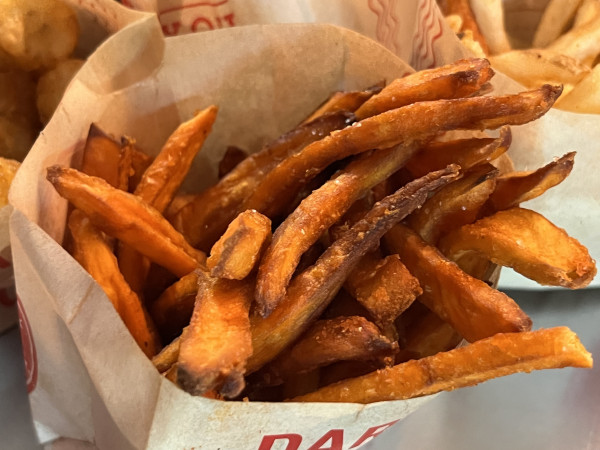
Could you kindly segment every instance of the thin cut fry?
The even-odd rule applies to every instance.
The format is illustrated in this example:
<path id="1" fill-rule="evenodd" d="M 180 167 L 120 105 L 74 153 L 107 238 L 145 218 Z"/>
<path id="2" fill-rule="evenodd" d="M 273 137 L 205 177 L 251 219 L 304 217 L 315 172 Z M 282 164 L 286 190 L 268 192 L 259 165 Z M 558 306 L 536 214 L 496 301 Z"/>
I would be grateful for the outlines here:
<path id="1" fill-rule="evenodd" d="M 557 39 L 562 33 L 575 14 L 576 11 L 581 3 L 581 0 L 550 0 L 544 11 L 533 40 L 533 47 L 540 48 L 544 48 Z"/>
<path id="2" fill-rule="evenodd" d="M 569 31 L 561 36 L 546 48 L 549 50 L 558 54 L 569 56 L 578 60 L 583 61 L 589 58 L 595 58 L 600 52 L 600 14 L 595 19 Z"/>
<path id="3" fill-rule="evenodd" d="M 535 171 L 525 172 L 514 172 L 498 177 L 495 189 L 490 196 L 486 206 L 492 211 L 497 211 L 511 208 L 539 196 L 552 187 L 557 185 L 563 181 L 570 173 L 573 167 L 574 162 L 575 152 L 571 152 Z"/>
<path id="4" fill-rule="evenodd" d="M 421 237 L 427 243 L 436 245 L 440 237 L 448 232 L 461 226 L 476 221 L 479 212 L 495 188 L 498 170 L 489 164 L 477 167 L 460 179 L 438 191 L 418 210 L 413 213 L 408 219 L 408 223 Z"/>
<path id="5" fill-rule="evenodd" d="M 490 379 L 515 373 L 546 369 L 569 367 L 592 368 L 592 358 L 574 333 L 565 326 L 528 332 L 499 334 L 464 347 L 417 360 L 413 360 L 357 378 L 344 381 L 328 386 L 310 394 L 294 398 L 290 401 L 315 402 L 339 402 L 368 403 L 381 401 L 407 399 L 477 384 Z"/>
<path id="6" fill-rule="evenodd" d="M 377 203 L 368 214 L 328 248 L 314 265 L 296 277 L 291 283 L 285 298 L 277 308 L 266 318 L 252 317 L 252 344 L 254 352 L 248 363 L 247 373 L 255 371 L 271 360 L 294 341 L 320 314 L 334 297 L 349 273 L 353 270 L 364 254 L 375 246 L 386 231 L 424 201 L 428 193 L 445 184 L 457 176 L 457 167 L 453 166 L 414 181 Z"/>
<path id="7" fill-rule="evenodd" d="M 586 248 L 573 238 L 569 237 L 563 229 L 557 227 L 541 215 L 531 210 L 515 207 L 482 219 L 470 225 L 466 225 L 444 237 L 440 243 L 440 249 L 453 260 L 460 262 L 461 256 L 472 251 L 483 255 L 496 264 L 512 268 L 523 275 L 543 285 L 561 286 L 573 289 L 582 288 L 588 285 L 596 274 L 595 262 L 590 256 Z"/>
<path id="8" fill-rule="evenodd" d="M 256 211 L 249 210 L 241 213 L 233 220 L 221 238 L 215 243 L 207 260 L 207 265 L 212 277 L 240 280 L 249 275 L 256 265 L 265 247 L 269 244 L 271 237 L 271 220 Z"/>
<path id="9" fill-rule="evenodd" d="M 102 179 L 88 176 L 74 169 L 52 166 L 47 169 L 47 178 L 54 186 L 58 193 L 86 213 L 94 225 L 106 233 L 128 244 L 157 264 L 162 266 L 181 277 L 186 275 L 205 262 L 205 255 L 189 245 L 157 211 L 132 194 L 113 188 Z"/>
<path id="10" fill-rule="evenodd" d="M 237 396 L 245 386 L 244 376 L 246 361 L 252 352 L 249 317 L 249 310 L 252 299 L 253 284 L 246 281 L 229 280 L 212 278 L 199 270 L 199 290 L 190 324 L 181 335 L 177 379 L 182 388 L 193 395 L 200 395 L 215 388 L 225 397 L 230 398 Z"/>
<path id="11" fill-rule="evenodd" d="M 483 85 L 491 79 L 494 73 L 487 60 L 474 58 L 461 60 L 445 66 L 417 72 L 395 80 L 387 86 L 379 93 L 363 104 L 355 113 L 359 120 L 379 114 L 386 111 L 420 101 L 425 101 L 466 97 L 479 91 Z"/>
<path id="12" fill-rule="evenodd" d="M 424 292 L 418 299 L 444 320 L 451 324 L 467 341 L 471 342 L 491 336 L 497 333 L 525 331 L 531 329 L 531 320 L 509 296 L 492 288 L 485 283 L 466 274 L 456 265 L 443 256 L 438 249 L 425 243 L 415 232 L 403 225 L 397 225 L 384 236 L 385 245 L 394 253 L 398 253 L 402 261 L 413 275 L 418 279 Z"/>
<path id="13" fill-rule="evenodd" d="M 191 244 L 207 252 L 222 234 L 233 218 L 244 209 L 240 209 L 242 203 L 250 194 L 263 177 L 283 159 L 298 152 L 307 145 L 326 136 L 332 131 L 343 127 L 354 120 L 354 116 L 346 112 L 340 112 L 323 116 L 307 124 L 300 126 L 266 146 L 260 151 L 249 156 L 216 184 L 201 193 L 193 200 L 177 211 L 176 215 L 169 218 L 177 230 L 181 232 Z"/>
<path id="14" fill-rule="evenodd" d="M 438 141 L 427 144 L 412 157 L 405 166 L 414 178 L 419 177 L 432 171 L 440 169 L 451 163 L 458 164 L 464 172 L 479 164 L 492 162 L 509 149 L 512 139 L 512 135 L 509 127 L 501 127 L 498 138 L 473 138 L 448 141 Z"/>
<path id="15" fill-rule="evenodd" d="M 569 92 L 556 103 L 556 108 L 579 113 L 600 114 L 600 64 L 597 64 L 590 73 Z"/>
<path id="16" fill-rule="evenodd" d="M 316 321 L 295 345 L 266 367 L 260 374 L 268 385 L 275 385 L 281 383 L 292 375 L 305 372 L 340 361 L 351 360 L 375 360 L 385 357 L 393 356 L 397 349 L 397 343 L 390 340 L 381 333 L 377 326 L 363 317 L 355 316 Z"/>
<path id="17" fill-rule="evenodd" d="M 461 17 L 462 21 L 462 26 L 461 31 L 470 31 L 473 35 L 474 40 L 479 43 L 485 55 L 489 54 L 489 49 L 485 39 L 480 30 L 474 16 L 469 0 L 443 0 L 441 5 L 444 15 L 457 15 Z"/>
<path id="18" fill-rule="evenodd" d="M 308 117 L 303 123 L 307 123 L 325 114 L 340 111 L 347 111 L 354 112 L 375 94 L 378 94 L 384 86 L 384 83 L 380 83 L 362 91 L 342 91 L 334 93 L 331 97 Z"/>
<path id="19" fill-rule="evenodd" d="M 155 321 L 156 325 L 164 336 L 172 336 L 178 334 L 189 322 L 192 315 L 195 300 L 198 290 L 198 276 L 196 272 L 191 272 L 167 288 L 151 305 L 150 310 L 152 317 Z"/>
<path id="20" fill-rule="evenodd" d="M 490 54 L 496 54 L 505 52 L 511 50 L 511 46 L 505 30 L 504 13 L 502 0 L 470 0 L 469 2 L 475 19 L 478 25 L 479 30 L 483 36 L 489 48 Z"/>
<path id="21" fill-rule="evenodd" d="M 545 85 L 540 88 L 514 95 L 495 97 L 478 97 L 418 102 L 365 119 L 344 129 L 334 132 L 329 136 L 306 147 L 295 156 L 284 160 L 267 175 L 256 187 L 252 194 L 244 203 L 244 209 L 254 209 L 270 217 L 276 216 L 306 183 L 333 162 L 375 148 L 390 148 L 401 143 L 405 147 L 415 142 L 428 140 L 440 132 L 457 128 L 468 129 L 492 129 L 507 125 L 522 124 L 534 120 L 544 114 L 554 103 L 562 91 L 562 87 Z"/>
<path id="22" fill-rule="evenodd" d="M 159 372 L 162 373 L 168 371 L 177 361 L 179 355 L 180 341 L 180 335 L 169 344 L 165 347 L 157 354 L 152 358 L 152 362 Z"/>
<path id="23" fill-rule="evenodd" d="M 73 240 L 73 256 L 82 266 L 98 283 L 102 288 L 120 316 L 136 342 L 148 357 L 152 357 L 158 352 L 160 345 L 158 335 L 150 318 L 136 294 L 130 289 L 119 271 L 116 259 L 103 234 L 94 227 L 82 211 L 74 210 L 69 217 L 69 227 Z"/>
<path id="24" fill-rule="evenodd" d="M 230 172 L 240 163 L 248 156 L 247 152 L 237 147 L 233 146 L 228 146 L 224 154 L 219 163 L 218 168 L 218 176 L 220 180 L 222 178 Z"/>

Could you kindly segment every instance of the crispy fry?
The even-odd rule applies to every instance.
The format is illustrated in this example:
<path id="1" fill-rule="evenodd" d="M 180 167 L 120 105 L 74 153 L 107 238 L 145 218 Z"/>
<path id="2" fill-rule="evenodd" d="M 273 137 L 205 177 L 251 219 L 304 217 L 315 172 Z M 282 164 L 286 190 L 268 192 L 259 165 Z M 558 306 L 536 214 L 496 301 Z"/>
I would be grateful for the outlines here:
<path id="1" fill-rule="evenodd" d="M 397 343 L 391 341 L 383 335 L 377 326 L 363 317 L 356 316 L 316 321 L 296 344 L 266 367 L 260 372 L 267 384 L 272 385 L 281 383 L 292 375 L 307 372 L 339 361 L 350 360 L 373 360 L 391 356 L 397 351 Z"/>
<path id="2" fill-rule="evenodd" d="M 478 42 L 485 55 L 489 54 L 489 49 L 485 39 L 480 30 L 475 19 L 469 0 L 444 0 L 440 3 L 445 16 L 446 15 L 457 15 L 461 17 L 462 21 L 462 27 L 460 31 L 469 31 L 473 34 L 473 38 Z"/>
<path id="3" fill-rule="evenodd" d="M 271 218 L 284 209 L 288 198 L 292 197 L 309 181 L 332 162 L 375 148 L 389 148 L 399 144 L 408 147 L 412 143 L 429 139 L 439 132 L 457 128 L 470 129 L 498 128 L 504 125 L 513 125 L 526 123 L 543 115 L 554 103 L 562 91 L 560 86 L 545 85 L 541 88 L 514 95 L 495 97 L 479 97 L 418 102 L 365 119 L 342 130 L 334 132 L 329 136 L 306 147 L 298 154 L 283 161 L 268 174 L 258 185 L 244 204 L 244 209 L 255 209 Z"/>
<path id="4" fill-rule="evenodd" d="M 96 124 L 92 123 L 89 130 L 84 149 L 81 169 L 83 173 L 104 179 L 113 187 L 118 187 L 119 184 L 118 169 L 121 157 L 121 150 L 118 142 L 113 139 L 101 130 Z"/>
<path id="5" fill-rule="evenodd" d="M 536 30 L 532 45 L 537 48 L 544 48 L 557 39 L 561 34 L 573 17 L 582 0 L 550 0 L 546 7 Z"/>
<path id="6" fill-rule="evenodd" d="M 249 316 L 249 310 L 252 299 L 253 284 L 247 281 L 228 280 L 212 278 L 202 271 L 198 271 L 199 288 L 190 325 L 182 332 L 178 362 L 178 382 L 184 390 L 194 395 L 199 395 L 216 388 L 224 397 L 231 398 L 237 396 L 245 386 L 244 376 L 246 360 L 252 353 Z"/>
<path id="7" fill-rule="evenodd" d="M 541 215 L 530 210 L 515 207 L 482 219 L 470 225 L 466 225 L 445 236 L 440 243 L 440 249 L 453 260 L 460 261 L 461 255 L 471 252 L 476 252 L 484 255 L 494 263 L 512 268 L 523 275 L 544 285 L 561 286 L 573 289 L 585 287 L 591 282 L 596 273 L 595 261 L 591 258 L 586 248 L 573 238 L 569 237 L 563 229 L 557 227 Z"/>
<path id="8" fill-rule="evenodd" d="M 233 220 L 221 238 L 215 243 L 207 260 L 207 265 L 212 277 L 240 280 L 249 275 L 256 265 L 265 247 L 269 244 L 271 237 L 271 220 L 256 211 L 249 210 L 241 213 Z"/>
<path id="9" fill-rule="evenodd" d="M 535 171 L 523 172 L 515 172 L 500 176 L 497 180 L 496 186 L 489 198 L 486 207 L 493 212 L 510 208 L 518 205 L 523 202 L 537 197 L 552 187 L 557 185 L 563 181 L 570 173 L 573 167 L 574 162 L 575 152 L 571 152 Z"/>
<path id="10" fill-rule="evenodd" d="M 271 360 L 294 341 L 326 307 L 341 286 L 348 274 L 352 271 L 363 255 L 373 248 L 386 231 L 424 201 L 428 193 L 440 187 L 456 177 L 458 167 L 454 166 L 441 171 L 430 174 L 413 182 L 377 203 L 367 215 L 327 249 L 316 263 L 293 280 L 284 300 L 267 318 L 252 317 L 252 344 L 254 352 L 248 362 L 247 373 L 255 371 Z"/>
<path id="11" fill-rule="evenodd" d="M 135 140 L 126 136 L 121 139 L 121 147 L 131 153 L 132 163 L 132 173 L 129 178 L 129 192 L 134 192 L 148 167 L 152 164 L 154 158 L 148 155 L 137 146 Z"/>
<path id="12" fill-rule="evenodd" d="M 136 294 L 130 289 L 119 271 L 116 259 L 103 234 L 94 227 L 82 211 L 74 210 L 69 216 L 69 226 L 73 239 L 73 256 L 90 274 L 102 288 L 129 330 L 136 342 L 148 357 L 154 356 L 160 347 L 160 342 L 153 323 Z"/>
<path id="13" fill-rule="evenodd" d="M 425 101 L 466 97 L 475 93 L 492 77 L 494 73 L 486 59 L 463 59 L 445 66 L 420 71 L 395 80 L 387 86 L 380 92 L 364 103 L 355 113 L 359 120 L 379 114 L 386 111 L 420 101 Z"/>
<path id="14" fill-rule="evenodd" d="M 390 255 L 383 258 L 380 252 L 372 252 L 367 254 L 362 258 L 358 267 L 352 271 L 344 286 L 358 302 L 366 308 L 375 320 L 378 325 L 382 326 L 392 323 L 422 292 L 417 279 L 412 276 L 396 255 Z"/>
<path id="15" fill-rule="evenodd" d="M 238 213 L 246 209 L 240 209 L 242 203 L 250 194 L 263 177 L 283 159 L 289 155 L 293 155 L 310 143 L 320 139 L 332 131 L 343 127 L 353 121 L 353 116 L 348 113 L 342 112 L 323 116 L 310 123 L 300 126 L 266 146 L 260 151 L 249 156 L 227 175 L 216 184 L 201 193 L 192 201 L 179 210 L 175 216 L 169 218 L 177 230 L 181 232 L 191 244 L 203 250 L 207 251 L 222 234 L 228 225 Z"/>
<path id="16" fill-rule="evenodd" d="M 224 154 L 219 163 L 218 168 L 218 176 L 220 180 L 222 178 L 230 172 L 240 163 L 248 156 L 247 152 L 235 146 L 228 146 Z"/>
<path id="17" fill-rule="evenodd" d="M 47 178 L 54 186 L 58 193 L 86 213 L 94 225 L 106 233 L 128 244 L 157 264 L 161 265 L 180 277 L 185 276 L 205 262 L 205 255 L 188 244 L 156 210 L 146 204 L 136 196 L 113 188 L 102 179 L 88 176 L 74 169 L 52 166 L 47 169 Z"/>
<path id="18" fill-rule="evenodd" d="M 427 243 L 436 245 L 440 237 L 448 232 L 461 226 L 475 221 L 480 210 L 486 202 L 496 186 L 496 177 L 499 171 L 488 163 L 477 167 L 465 175 L 462 179 L 444 187 L 437 192 L 418 210 L 413 213 L 408 219 L 408 223 L 421 237 Z"/>
<path id="19" fill-rule="evenodd" d="M 295 398 L 290 401 L 370 403 L 380 401 L 406 399 L 473 385 L 494 378 L 520 372 L 530 372 L 534 370 L 569 367 L 591 368 L 593 363 L 590 355 L 573 332 L 565 326 L 528 332 L 499 334 L 463 347 L 418 360 L 413 360 L 357 378 L 337 383 L 321 389 L 313 393 Z"/>
<path id="20" fill-rule="evenodd" d="M 191 272 L 173 284 L 163 292 L 157 300 L 153 302 L 150 308 L 151 315 L 160 331 L 165 336 L 171 337 L 179 333 L 189 322 L 192 315 L 195 300 L 198 290 L 198 276 L 196 272 Z"/>
<path id="21" fill-rule="evenodd" d="M 177 361 L 179 355 L 180 341 L 181 336 L 177 336 L 171 343 L 165 347 L 157 354 L 152 358 L 152 362 L 159 372 L 163 373 L 169 370 Z"/>
<path id="22" fill-rule="evenodd" d="M 385 245 L 394 253 L 398 253 L 402 261 L 413 275 L 418 279 L 424 292 L 419 298 L 425 305 L 454 327 L 467 341 L 471 342 L 491 336 L 497 333 L 525 331 L 531 329 L 531 320 L 510 297 L 492 288 L 485 283 L 466 274 L 455 264 L 446 259 L 436 248 L 427 244 L 413 231 L 402 225 L 397 225 L 384 236 Z"/>
<path id="23" fill-rule="evenodd" d="M 385 84 L 382 82 L 369 88 L 368 88 L 363 91 L 342 91 L 334 93 L 331 97 L 309 116 L 303 123 L 307 123 L 325 114 L 340 111 L 345 111 L 354 112 L 375 94 L 377 94 L 381 91 Z"/>

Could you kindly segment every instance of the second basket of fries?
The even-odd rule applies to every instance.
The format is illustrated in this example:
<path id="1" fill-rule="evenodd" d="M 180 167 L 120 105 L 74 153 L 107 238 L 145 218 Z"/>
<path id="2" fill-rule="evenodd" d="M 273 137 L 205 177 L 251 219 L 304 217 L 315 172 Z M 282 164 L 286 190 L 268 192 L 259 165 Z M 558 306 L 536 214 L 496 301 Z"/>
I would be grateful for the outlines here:
<path id="1" fill-rule="evenodd" d="M 505 160 L 514 128 L 535 126 L 558 99 L 562 87 L 551 85 L 507 95 L 489 91 L 494 72 L 487 60 L 471 57 L 417 73 L 385 48 L 351 31 L 325 24 L 251 26 L 165 39 L 155 18 L 147 18 L 120 31 L 89 58 L 16 177 L 12 193 L 11 242 L 26 345 L 28 380 L 34 420 L 55 434 L 91 441 L 101 448 L 273 448 L 277 445 L 358 447 L 410 413 L 431 395 L 517 372 L 566 367 L 591 367 L 592 359 L 574 332 L 565 327 L 538 330 L 514 300 L 492 287 L 500 265 L 509 266 L 544 285 L 578 288 L 588 285 L 596 273 L 595 262 L 575 238 L 523 204 L 566 179 L 573 165 L 574 153 L 566 153 L 527 174 L 511 172 Z"/>

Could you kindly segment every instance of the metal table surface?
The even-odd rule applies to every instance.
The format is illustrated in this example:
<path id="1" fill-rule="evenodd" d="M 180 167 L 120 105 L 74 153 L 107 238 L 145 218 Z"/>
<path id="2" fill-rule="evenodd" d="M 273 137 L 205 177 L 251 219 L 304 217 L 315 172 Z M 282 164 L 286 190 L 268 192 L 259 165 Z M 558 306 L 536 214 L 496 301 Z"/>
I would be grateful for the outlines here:
<path id="1" fill-rule="evenodd" d="M 567 450 L 600 449 L 600 362 L 593 370 L 566 369 L 520 374 L 489 381 L 478 386 L 440 394 L 407 418 L 387 430 L 374 441 L 361 447 L 368 450 L 397 449 L 445 449 L 449 450 L 480 449 L 554 449 Z M 507 291 L 533 319 L 535 328 L 565 325 L 576 331 L 589 351 L 600 358 L 600 289 L 587 289 L 580 291 L 556 290 L 532 291 Z M 0 449 L 19 450 L 38 449 L 26 396 L 18 328 L 14 328 L 0 336 Z"/>

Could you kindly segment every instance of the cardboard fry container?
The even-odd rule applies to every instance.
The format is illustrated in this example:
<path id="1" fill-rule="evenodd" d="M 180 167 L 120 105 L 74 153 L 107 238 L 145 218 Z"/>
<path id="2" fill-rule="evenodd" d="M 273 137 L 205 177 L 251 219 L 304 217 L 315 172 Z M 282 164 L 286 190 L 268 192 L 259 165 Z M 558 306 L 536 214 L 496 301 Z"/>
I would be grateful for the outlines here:
<path id="1" fill-rule="evenodd" d="M 80 34 L 77 46 L 72 56 L 79 58 L 85 58 L 94 51 L 97 46 L 106 38 L 128 24 L 148 15 L 148 13 L 133 10 L 125 7 L 111 0 L 62 0 L 74 9 L 77 15 L 80 28 Z M 12 207 L 8 205 L 0 209 L 0 333 L 17 323 L 18 318 L 14 285 L 14 274 L 10 247 L 9 226 L 9 218 Z"/>

